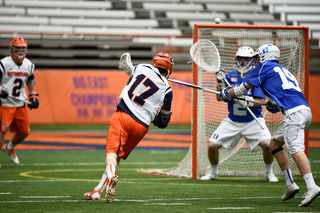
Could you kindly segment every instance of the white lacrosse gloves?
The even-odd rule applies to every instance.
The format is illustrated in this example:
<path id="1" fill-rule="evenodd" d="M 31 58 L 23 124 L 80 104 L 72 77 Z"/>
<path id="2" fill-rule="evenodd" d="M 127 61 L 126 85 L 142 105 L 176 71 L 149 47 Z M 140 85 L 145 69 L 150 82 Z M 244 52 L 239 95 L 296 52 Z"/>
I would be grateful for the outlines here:
<path id="1" fill-rule="evenodd" d="M 221 70 L 215 73 L 216 77 L 217 87 L 218 89 L 223 90 L 226 86 L 224 81 L 225 77 L 225 75 L 224 71 Z"/>
<path id="2" fill-rule="evenodd" d="M 124 53 L 120 58 L 119 64 L 118 68 L 124 70 L 127 74 L 131 76 L 132 71 L 134 67 L 133 66 L 131 62 L 131 57 L 129 53 Z"/>
<path id="3" fill-rule="evenodd" d="M 244 98 L 246 100 L 238 100 L 237 102 L 244 108 L 249 107 L 251 107 L 255 104 L 254 103 L 247 101 L 250 100 L 254 100 L 254 98 L 250 96 L 243 96 L 240 98 Z"/>

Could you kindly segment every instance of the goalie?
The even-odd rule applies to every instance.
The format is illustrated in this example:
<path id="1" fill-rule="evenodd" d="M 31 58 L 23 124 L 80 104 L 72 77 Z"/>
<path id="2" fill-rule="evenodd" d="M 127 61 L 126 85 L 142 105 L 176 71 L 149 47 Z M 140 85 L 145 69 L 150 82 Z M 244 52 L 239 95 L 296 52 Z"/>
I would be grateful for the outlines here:
<path id="1" fill-rule="evenodd" d="M 263 150 L 263 157 L 265 164 L 267 181 L 272 182 L 279 182 L 273 171 L 273 155 L 271 154 L 269 149 L 271 136 L 264 119 L 261 113 L 262 109 L 261 106 L 247 101 L 231 99 L 228 103 L 229 116 L 224 119 L 209 139 L 208 146 L 208 156 L 211 166 L 211 171 L 199 179 L 202 180 L 211 180 L 218 179 L 219 148 L 223 147 L 229 150 L 235 147 L 242 136 L 244 137 L 252 152 L 256 151 Z M 236 71 L 230 72 L 226 75 L 222 71 L 216 72 L 217 86 L 217 90 L 222 91 L 225 87 L 225 79 L 231 85 L 236 86 L 242 83 L 247 75 L 254 67 L 254 51 L 251 47 L 243 46 L 238 49 L 235 55 L 235 65 Z M 249 99 L 264 102 L 265 97 L 260 88 L 254 88 L 244 95 L 245 100 Z M 261 124 L 264 128 L 262 129 L 247 110 L 246 107 L 251 107 L 250 108 Z M 221 101 L 218 96 L 217 97 L 218 101 Z"/>
<path id="2" fill-rule="evenodd" d="M 154 56 L 151 64 L 140 64 L 134 67 L 131 64 L 130 56 L 127 52 L 121 56 L 119 68 L 124 70 L 130 77 L 120 96 L 120 101 L 117 107 L 117 111 L 112 116 L 110 123 L 109 131 L 107 135 L 105 164 L 106 168 L 99 184 L 91 191 L 84 194 L 84 197 L 89 200 L 100 200 L 101 195 L 106 187 L 106 199 L 109 204 L 114 201 L 116 186 L 118 179 L 117 172 L 121 158 L 125 160 L 147 133 L 151 122 L 160 128 L 166 128 L 170 120 L 171 115 L 172 91 L 167 81 L 172 71 L 173 62 L 172 58 L 169 54 L 160 52 Z"/>

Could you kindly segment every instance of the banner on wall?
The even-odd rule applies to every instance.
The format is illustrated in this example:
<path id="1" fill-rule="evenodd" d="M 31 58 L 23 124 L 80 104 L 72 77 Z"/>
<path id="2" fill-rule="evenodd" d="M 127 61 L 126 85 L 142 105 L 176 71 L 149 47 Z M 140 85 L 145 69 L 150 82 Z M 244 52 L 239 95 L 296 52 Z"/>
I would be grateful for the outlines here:
<path id="1" fill-rule="evenodd" d="M 81 71 L 75 70 L 38 70 L 33 73 L 35 74 L 36 90 L 39 94 L 40 105 L 38 109 L 28 110 L 30 122 L 32 124 L 63 124 L 86 123 L 109 123 L 112 115 L 115 111 L 119 100 L 119 96 L 123 88 L 126 84 L 129 78 L 123 71 L 108 71 L 104 70 L 98 71 L 85 70 Z M 169 82 L 173 92 L 172 114 L 171 123 L 178 124 L 191 124 L 191 118 L 192 88 L 175 83 Z M 310 76 L 309 83 L 309 102 L 312 112 L 312 123 L 320 123 L 320 112 L 318 105 L 320 101 L 320 97 L 317 93 L 320 89 L 320 76 Z M 188 83 L 192 83 L 192 72 L 174 72 L 169 78 L 183 81 Z"/>
<path id="2" fill-rule="evenodd" d="M 38 70 L 34 72 L 36 85 L 36 90 L 39 94 L 39 99 L 40 105 L 38 109 L 29 110 L 30 124 L 57 124 L 90 123 L 109 123 L 112 115 L 115 111 L 119 100 L 119 95 L 129 79 L 128 75 L 121 71 L 94 71 L 86 70 L 82 71 L 62 70 Z M 169 82 L 173 91 L 173 97 L 171 123 L 191 123 L 191 88 Z M 171 78 L 191 83 L 191 72 L 181 72 L 171 75 Z"/>

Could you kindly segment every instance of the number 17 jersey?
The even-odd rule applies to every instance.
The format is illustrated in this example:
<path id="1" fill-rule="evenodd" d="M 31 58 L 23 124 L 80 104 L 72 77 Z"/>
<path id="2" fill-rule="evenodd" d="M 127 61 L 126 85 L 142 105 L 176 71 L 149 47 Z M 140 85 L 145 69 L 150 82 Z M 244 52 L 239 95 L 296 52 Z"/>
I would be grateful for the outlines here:
<path id="1" fill-rule="evenodd" d="M 159 108 L 169 111 L 171 110 L 172 95 L 172 91 L 170 87 L 166 78 L 160 74 L 159 70 L 155 68 L 149 64 L 140 64 L 133 68 L 133 73 L 128 83 L 124 88 L 120 96 L 120 102 L 118 106 L 140 123 L 145 126 L 149 128 L 149 124 L 153 121 L 159 110 Z"/>

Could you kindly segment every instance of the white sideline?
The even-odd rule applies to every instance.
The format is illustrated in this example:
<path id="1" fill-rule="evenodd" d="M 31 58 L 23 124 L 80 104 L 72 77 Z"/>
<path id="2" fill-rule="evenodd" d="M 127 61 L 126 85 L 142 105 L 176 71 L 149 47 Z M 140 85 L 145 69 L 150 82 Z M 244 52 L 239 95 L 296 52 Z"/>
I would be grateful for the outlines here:
<path id="1" fill-rule="evenodd" d="M 95 162 L 91 163 L 43 163 L 25 164 L 19 164 L 19 166 L 68 166 L 72 165 L 73 166 L 96 165 L 105 165 L 105 163 L 103 162 Z M 120 164 L 125 165 L 157 165 L 160 163 L 158 162 L 123 162 Z M 180 162 L 161 162 L 161 164 L 177 164 Z M 0 164 L 3 166 L 17 166 L 14 164 Z"/>
<path id="2" fill-rule="evenodd" d="M 200 200 L 248 200 L 252 199 L 256 200 L 263 199 L 280 199 L 280 197 L 239 197 L 237 198 L 184 198 L 164 199 L 152 199 L 132 200 L 120 199 L 116 199 L 113 201 L 120 202 L 140 202 L 138 203 L 144 202 L 148 203 L 148 202 L 167 201 L 181 201 Z M 82 199 L 80 200 L 35 200 L 15 201 L 0 201 L 0 203 L 38 203 L 57 202 L 89 202 L 86 200 Z M 104 200 L 102 200 L 98 202 L 104 202 Z M 225 208 L 230 208 L 228 207 L 227 207 Z M 236 207 L 235 207 L 233 208 L 238 208 Z M 156 202 L 155 205 L 157 204 Z"/>

